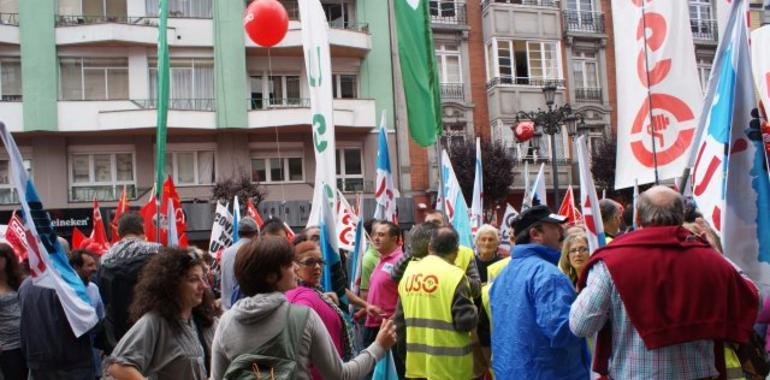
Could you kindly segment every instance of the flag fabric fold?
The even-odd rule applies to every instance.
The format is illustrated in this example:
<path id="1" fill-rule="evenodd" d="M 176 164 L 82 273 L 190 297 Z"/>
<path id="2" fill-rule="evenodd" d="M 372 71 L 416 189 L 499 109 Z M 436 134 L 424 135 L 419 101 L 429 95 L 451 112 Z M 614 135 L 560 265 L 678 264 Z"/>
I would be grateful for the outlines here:
<path id="1" fill-rule="evenodd" d="M 240 212 L 240 207 L 238 197 L 236 194 L 233 201 L 233 211 L 232 213 L 233 217 L 232 230 L 233 244 L 239 240 L 238 229 L 238 224 L 241 217 Z"/>
<path id="2" fill-rule="evenodd" d="M 542 162 L 536 177 L 528 194 L 529 199 L 524 203 L 530 207 L 540 205 L 547 205 L 544 171 L 545 164 Z"/>
<path id="3" fill-rule="evenodd" d="M 19 216 L 15 210 L 14 210 L 8 223 L 5 235 L 5 239 L 13 249 L 20 262 L 28 258 L 28 252 L 31 252 L 31 248 L 28 243 L 23 220 Z M 74 230 L 78 230 L 76 226 Z"/>
<path id="4" fill-rule="evenodd" d="M 158 207 L 155 187 L 154 186 L 147 201 L 141 208 L 140 213 L 144 222 L 144 227 L 145 237 L 148 242 L 159 242 L 157 234 L 156 219 L 157 219 Z"/>
<path id="5" fill-rule="evenodd" d="M 389 156 L 386 122 L 386 112 L 382 111 L 378 140 L 376 190 L 375 195 L 376 203 L 374 219 L 387 220 L 397 223 L 396 208 L 396 203 L 393 178 Z"/>
<path id="6" fill-rule="evenodd" d="M 480 142 L 480 138 L 476 137 L 476 154 L 475 167 L 474 184 L 472 197 L 471 214 L 471 229 L 474 236 L 483 223 L 483 172 L 481 151 Z"/>
<path id="7" fill-rule="evenodd" d="M 580 203 L 586 229 L 589 248 L 591 254 L 597 249 L 605 245 L 605 239 L 598 198 L 590 169 L 590 161 L 588 156 L 588 152 L 585 140 L 585 136 L 580 136 L 575 141 L 578 160 L 580 185 Z"/>
<path id="8" fill-rule="evenodd" d="M 473 246 L 470 216 L 469 210 L 446 150 L 442 150 L 441 173 L 443 180 L 442 198 L 444 201 L 444 207 L 450 223 L 455 229 L 459 236 L 460 244 L 469 247 Z"/>
<path id="9" fill-rule="evenodd" d="M 175 235 L 174 239 L 180 247 L 188 247 L 188 242 L 186 232 L 186 221 L 184 212 L 181 206 L 181 200 L 177 192 L 172 178 L 169 175 L 163 184 L 162 199 L 160 209 L 163 213 L 161 221 L 161 239 L 159 242 L 164 245 L 169 245 L 170 238 L 169 237 L 170 231 L 173 227 Z M 170 203 L 173 209 L 173 214 L 166 215 Z M 169 219 L 168 216 L 174 216 Z"/>
<path id="10" fill-rule="evenodd" d="M 338 199 L 336 217 L 337 229 L 337 239 L 339 248 L 349 251 L 354 251 L 355 245 L 355 235 L 356 227 L 359 221 L 359 217 L 354 211 L 351 205 L 347 201 L 343 194 L 338 193 Z"/>
<path id="11" fill-rule="evenodd" d="M 506 204 L 506 209 L 502 219 L 502 222 L 500 226 L 500 245 L 507 250 L 510 251 L 511 247 L 511 229 L 510 227 L 512 222 L 519 214 L 510 204 Z"/>
<path id="12" fill-rule="evenodd" d="M 564 198 L 559 209 L 558 214 L 567 217 L 567 224 L 571 226 L 584 223 L 583 222 L 582 214 L 579 211 L 576 205 L 572 186 L 569 185 Z"/>
<path id="13" fill-rule="evenodd" d="M 16 189 L 23 212 L 24 230 L 26 241 L 29 247 L 28 256 L 33 285 L 54 290 L 63 308 L 66 317 L 75 336 L 80 337 L 93 328 L 98 322 L 96 312 L 91 303 L 84 283 L 70 265 L 65 252 L 58 240 L 50 219 L 24 166 L 21 154 L 10 132 L 4 124 L 0 122 L 0 134 L 9 157 L 9 171 L 11 175 L 11 181 Z"/>
<path id="14" fill-rule="evenodd" d="M 92 220 L 93 228 L 89 238 L 91 240 L 89 248 L 95 254 L 102 255 L 108 251 L 110 247 L 110 244 L 108 239 L 97 199 L 94 196 L 93 203 L 93 207 Z M 73 245 L 72 249 L 80 248 Z"/>
<path id="15" fill-rule="evenodd" d="M 263 226 L 264 222 L 260 215 L 251 198 L 247 198 L 247 212 L 248 216 L 254 219 L 259 229 L 261 230 L 262 226 Z"/>
<path id="16" fill-rule="evenodd" d="M 111 237 L 110 242 L 113 244 L 117 243 L 120 239 L 118 232 L 118 222 L 120 218 L 123 214 L 128 212 L 129 208 L 129 203 L 127 193 L 127 189 L 125 185 L 124 186 L 118 201 L 118 203 L 114 213 L 113 218 L 110 224 L 110 231 Z"/>
<path id="17" fill-rule="evenodd" d="M 337 240 L 334 231 L 334 216 L 332 211 L 327 202 L 323 202 L 321 210 L 321 218 L 319 226 L 320 232 L 320 245 L 323 259 L 326 263 L 323 269 L 322 279 L 321 283 L 322 287 L 326 292 L 330 292 L 334 291 L 332 275 L 332 267 L 340 264 L 340 257 L 337 248 Z"/>
<path id="18" fill-rule="evenodd" d="M 209 247 L 209 252 L 218 262 L 221 257 L 222 251 L 233 243 L 232 238 L 232 215 L 229 211 L 227 205 L 223 205 L 221 202 L 217 202 L 211 232 Z"/>

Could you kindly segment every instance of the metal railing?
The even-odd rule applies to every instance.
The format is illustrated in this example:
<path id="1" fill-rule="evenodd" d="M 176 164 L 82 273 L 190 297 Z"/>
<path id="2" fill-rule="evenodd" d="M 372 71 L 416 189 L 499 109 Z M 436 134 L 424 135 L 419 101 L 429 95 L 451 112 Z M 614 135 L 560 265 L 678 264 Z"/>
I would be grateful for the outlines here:
<path id="1" fill-rule="evenodd" d="M 482 9 L 483 9 L 492 4 L 505 4 L 518 5 L 531 6 L 554 7 L 559 8 L 559 0 L 482 0 L 481 5 Z"/>
<path id="2" fill-rule="evenodd" d="M 600 102 L 602 101 L 602 88 L 575 88 L 575 97 L 577 101 Z"/>
<path id="3" fill-rule="evenodd" d="M 23 101 L 23 99 L 22 95 L 1 95 L 0 97 L 0 101 L 5 102 L 19 102 Z"/>
<path id="4" fill-rule="evenodd" d="M 197 111 L 212 112 L 216 110 L 216 100 L 212 98 L 182 98 L 184 99 L 177 98 L 173 98 L 169 100 L 169 109 L 172 110 Z M 157 109 L 157 99 L 142 99 L 136 100 L 132 99 L 131 101 L 139 107 L 143 109 Z"/>
<path id="5" fill-rule="evenodd" d="M 603 14 L 599 12 L 567 11 L 563 12 L 564 27 L 566 31 L 571 32 L 605 33 L 605 28 Z"/>
<path id="6" fill-rule="evenodd" d="M 487 82 L 487 89 L 500 85 L 505 86 L 510 86 L 514 85 L 519 86 L 545 87 L 547 85 L 553 85 L 559 87 L 564 87 L 564 79 L 550 79 L 542 78 L 524 77 L 502 76 L 492 78 L 492 79 Z"/>
<path id="7" fill-rule="evenodd" d="M 339 29 L 356 31 L 366 33 L 370 32 L 368 23 L 364 23 L 351 21 L 334 20 L 328 22 L 330 29 Z M 279 0 L 286 10 L 290 21 L 301 21 L 297 0 Z"/>
<path id="8" fill-rule="evenodd" d="M 450 100 L 464 100 L 464 87 L 462 83 L 440 83 L 441 94 L 441 98 L 443 101 Z"/>
<path id="9" fill-rule="evenodd" d="M 718 41 L 718 32 L 717 22 L 714 20 L 707 20 L 691 19 L 690 21 L 692 33 L 694 39 L 701 40 Z"/>
<path id="10" fill-rule="evenodd" d="M 430 8 L 431 22 L 435 24 L 462 25 L 467 23 L 466 3 L 453 2 L 447 3 L 430 2 Z"/>
<path id="11" fill-rule="evenodd" d="M 57 15 L 55 19 L 55 26 L 66 26 L 87 25 L 111 23 L 119 24 L 151 26 L 157 27 L 158 25 L 157 21 L 146 17 L 111 16 L 99 15 Z"/>
<path id="12" fill-rule="evenodd" d="M 18 26 L 19 24 L 19 14 L 17 13 L 0 13 L 0 24 Z"/>
<path id="13" fill-rule="evenodd" d="M 273 98 L 267 99 L 249 98 L 249 110 L 269 110 L 274 109 L 297 108 L 310 108 L 310 98 Z"/>

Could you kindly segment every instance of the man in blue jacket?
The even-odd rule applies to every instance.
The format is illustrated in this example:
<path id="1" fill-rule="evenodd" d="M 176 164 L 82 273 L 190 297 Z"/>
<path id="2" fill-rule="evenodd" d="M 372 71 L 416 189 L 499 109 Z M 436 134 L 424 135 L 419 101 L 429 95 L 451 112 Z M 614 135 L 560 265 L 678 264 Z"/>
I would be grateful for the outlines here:
<path id="1" fill-rule="evenodd" d="M 569 328 L 569 309 L 577 295 L 569 280 L 556 266 L 560 256 L 560 249 L 563 233 L 561 224 L 566 221 L 566 217 L 554 214 L 545 206 L 536 206 L 524 212 L 511 223 L 516 235 L 516 244 L 511 254 L 511 261 L 494 282 L 490 292 L 490 300 L 492 319 L 492 366 L 497 379 L 589 379 L 590 358 L 585 340 L 574 335 Z"/>

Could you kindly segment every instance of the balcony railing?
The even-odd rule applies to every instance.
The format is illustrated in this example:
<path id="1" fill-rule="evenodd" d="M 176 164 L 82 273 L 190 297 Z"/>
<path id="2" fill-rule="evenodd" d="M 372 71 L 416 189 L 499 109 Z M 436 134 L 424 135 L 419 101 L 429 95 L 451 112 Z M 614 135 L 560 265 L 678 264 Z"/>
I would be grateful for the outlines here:
<path id="1" fill-rule="evenodd" d="M 564 26 L 566 31 L 571 32 L 598 33 L 604 33 L 605 31 L 604 19 L 602 13 L 598 12 L 566 11 L 563 14 Z"/>
<path id="2" fill-rule="evenodd" d="M 18 26 L 19 24 L 19 15 L 16 13 L 0 13 L 0 24 L 9 25 L 13 25 Z"/>
<path id="3" fill-rule="evenodd" d="M 310 108 L 310 98 L 275 98 L 267 99 L 249 98 L 250 110 L 268 110 L 273 109 L 296 108 Z"/>
<path id="4" fill-rule="evenodd" d="M 691 19 L 690 21 L 693 38 L 699 40 L 718 41 L 717 36 L 718 32 L 717 22 L 714 20 L 707 20 Z"/>
<path id="5" fill-rule="evenodd" d="M 492 4 L 507 4 L 518 5 L 531 6 L 552 7 L 559 8 L 559 0 L 482 0 L 481 4 L 482 9 Z"/>
<path id="6" fill-rule="evenodd" d="M 55 26 L 66 26 L 87 25 L 111 23 L 131 25 L 158 26 L 157 21 L 146 17 L 111 16 L 97 15 L 57 15 L 55 21 Z"/>
<path id="7" fill-rule="evenodd" d="M 369 32 L 368 23 L 362 23 L 350 21 L 336 20 L 328 21 L 330 29 L 338 29 L 349 30 L 367 33 Z M 300 14 L 297 0 L 279 0 L 286 10 L 290 21 L 300 21 Z"/>
<path id="8" fill-rule="evenodd" d="M 487 82 L 487 89 L 500 85 L 505 86 L 520 86 L 543 87 L 547 85 L 554 85 L 558 87 L 564 87 L 564 79 L 550 79 L 542 78 L 524 77 L 502 76 L 492 78 L 492 79 Z"/>
<path id="9" fill-rule="evenodd" d="M 440 83 L 441 93 L 441 97 L 442 101 L 453 100 L 464 100 L 464 87 L 462 83 Z"/>
<path id="10" fill-rule="evenodd" d="M 575 97 L 577 101 L 592 102 L 602 102 L 602 88 L 575 88 Z"/>
<path id="11" fill-rule="evenodd" d="M 22 96 L 23 95 L 0 95 L 0 101 L 5 102 L 19 102 L 23 101 Z"/>
<path id="12" fill-rule="evenodd" d="M 169 110 L 197 111 L 212 112 L 216 110 L 216 100 L 212 98 L 198 98 L 180 99 L 169 99 Z M 132 100 L 137 106 L 143 109 L 157 109 L 157 99 L 142 99 L 140 100 Z"/>
<path id="13" fill-rule="evenodd" d="M 430 5 L 430 14 L 432 23 L 436 24 L 459 25 L 463 25 L 467 23 L 466 8 L 466 4 L 457 2 L 445 2 L 439 3 L 431 0 Z"/>

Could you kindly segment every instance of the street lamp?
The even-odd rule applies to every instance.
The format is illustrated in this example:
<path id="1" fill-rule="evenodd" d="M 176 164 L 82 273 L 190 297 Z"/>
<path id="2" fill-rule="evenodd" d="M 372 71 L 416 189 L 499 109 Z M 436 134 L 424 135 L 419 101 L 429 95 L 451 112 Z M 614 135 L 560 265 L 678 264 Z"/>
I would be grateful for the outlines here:
<path id="1" fill-rule="evenodd" d="M 550 136 L 552 174 L 553 182 L 554 202 L 560 202 L 560 196 L 557 167 L 555 136 L 560 133 L 562 124 L 566 124 L 569 136 L 575 136 L 578 132 L 578 128 L 582 129 L 586 127 L 583 115 L 578 112 L 574 112 L 569 104 L 565 104 L 561 106 L 555 107 L 554 106 L 557 87 L 552 84 L 548 84 L 542 89 L 548 109 L 545 111 L 539 108 L 535 111 L 526 112 L 522 111 L 517 112 L 516 117 L 516 123 L 512 128 L 519 124 L 520 120 L 529 120 L 533 122 L 536 130 L 540 128 L 542 132 Z"/>

